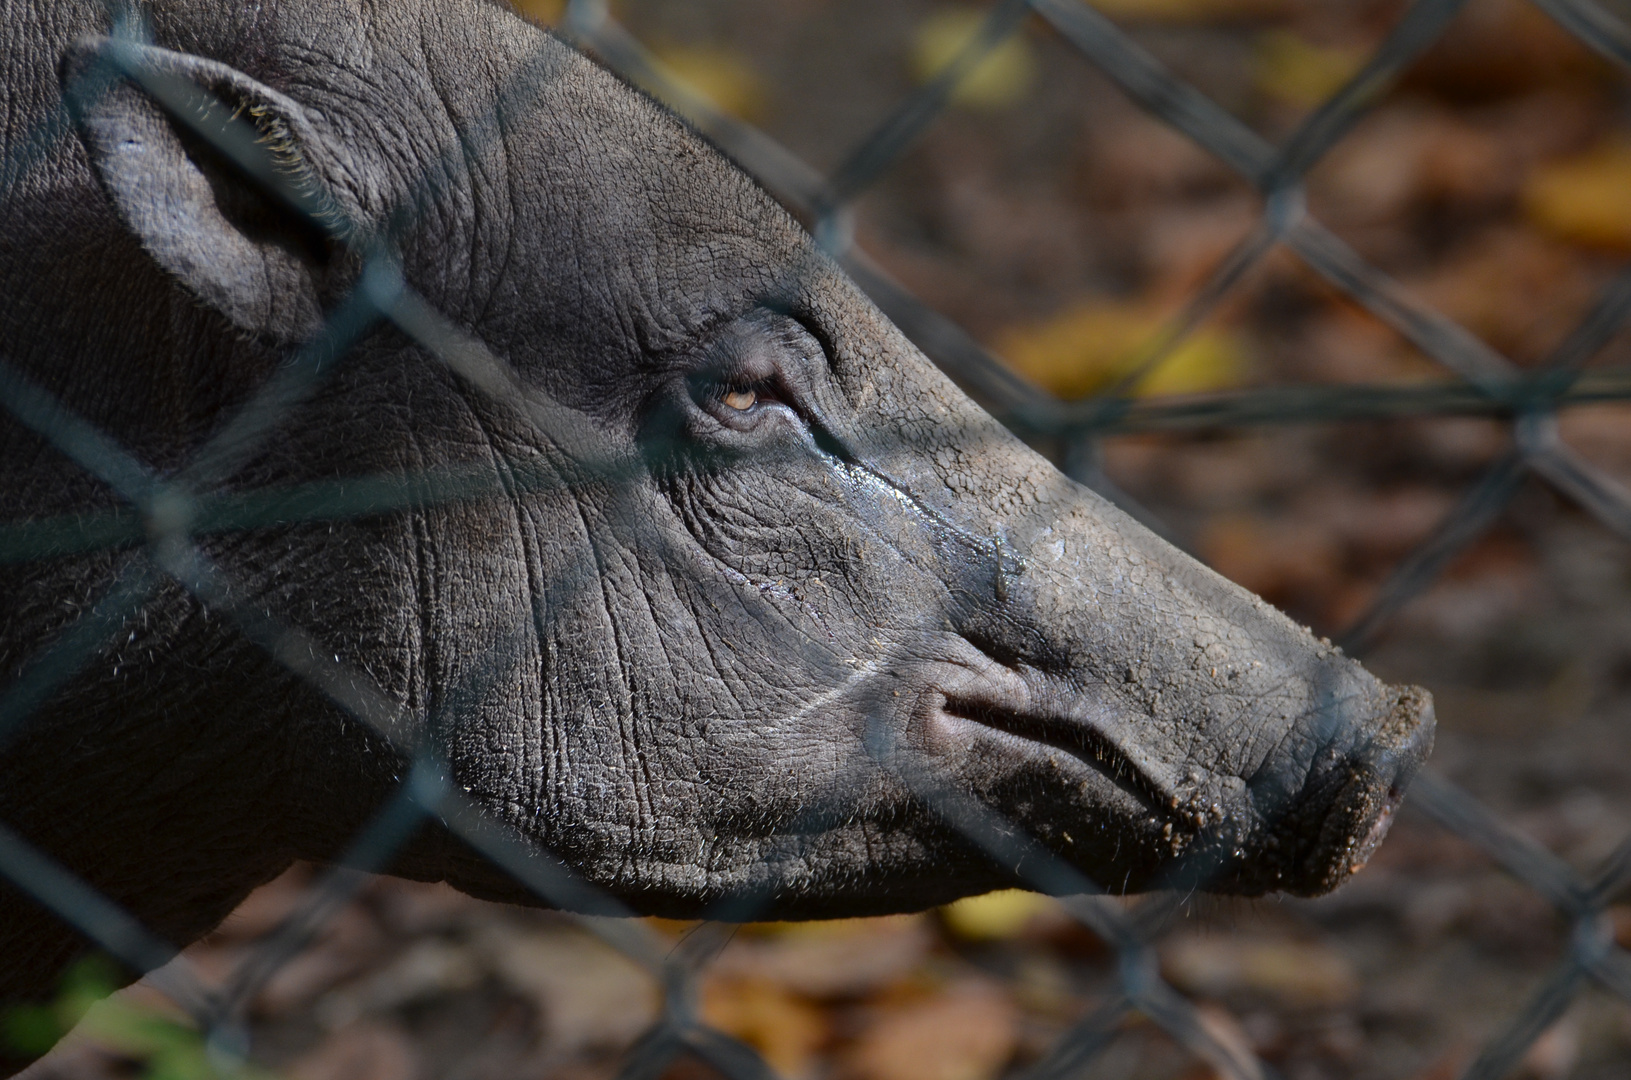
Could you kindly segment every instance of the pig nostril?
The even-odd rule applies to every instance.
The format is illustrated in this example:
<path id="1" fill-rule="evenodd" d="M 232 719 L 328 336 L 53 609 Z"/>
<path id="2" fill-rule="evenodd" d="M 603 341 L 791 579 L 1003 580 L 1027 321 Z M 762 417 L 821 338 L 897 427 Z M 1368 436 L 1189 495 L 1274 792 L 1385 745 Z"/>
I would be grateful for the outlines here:
<path id="1" fill-rule="evenodd" d="M 1263 770 L 1248 783 L 1256 809 L 1283 854 L 1272 860 L 1270 872 L 1242 870 L 1242 879 L 1254 888 L 1274 888 L 1305 896 L 1324 895 L 1362 868 L 1387 834 L 1411 782 L 1432 748 L 1435 724 L 1430 694 L 1415 687 L 1390 688 L 1386 700 L 1356 698 L 1332 737 L 1300 767 Z"/>

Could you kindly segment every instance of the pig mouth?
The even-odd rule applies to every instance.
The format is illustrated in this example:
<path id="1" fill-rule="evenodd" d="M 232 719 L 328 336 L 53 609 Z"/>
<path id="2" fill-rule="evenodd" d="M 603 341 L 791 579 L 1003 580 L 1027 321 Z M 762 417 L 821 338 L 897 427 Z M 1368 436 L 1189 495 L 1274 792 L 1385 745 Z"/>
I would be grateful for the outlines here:
<path id="1" fill-rule="evenodd" d="M 1355 848 L 1354 855 L 1348 868 L 1350 874 L 1360 871 L 1388 834 L 1396 814 L 1404 799 L 1404 789 L 1396 784 L 1389 787 L 1384 800 L 1382 808 L 1373 824 Z"/>
<path id="2" fill-rule="evenodd" d="M 1106 733 L 1078 718 L 1021 708 L 980 695 L 945 693 L 936 711 L 940 726 L 954 737 L 962 729 L 976 728 L 986 736 L 1011 745 L 1027 758 L 1057 759 L 1060 753 L 1087 767 L 1151 810 L 1166 806 L 1173 795 Z"/>
<path id="3" fill-rule="evenodd" d="M 1276 891 L 1309 897 L 1329 892 L 1364 867 L 1390 830 L 1411 779 L 1431 747 L 1434 728 L 1430 696 L 1414 688 L 1393 688 L 1394 700 L 1366 741 L 1342 753 L 1288 805 L 1257 805 L 1257 797 L 1204 824 L 1172 810 L 1181 803 L 1176 784 L 1164 783 L 1153 768 L 1116 740 L 1113 730 L 1072 708 L 1048 708 L 1059 703 L 1011 669 L 1002 669 L 1007 678 L 982 678 L 929 694 L 930 727 L 941 735 L 946 749 L 974 751 L 977 741 L 1010 753 L 1021 762 L 1045 763 L 1079 777 L 1084 767 L 1136 802 L 1154 820 L 1171 821 L 1201 846 L 1189 852 L 1200 859 L 1195 866 L 1210 866 L 1208 883 L 1190 882 L 1208 891 L 1250 896 Z M 1176 887 L 1185 870 L 1150 866 L 1145 873 L 1133 872 L 1148 887 Z M 1255 854 L 1242 859 L 1241 844 Z"/>

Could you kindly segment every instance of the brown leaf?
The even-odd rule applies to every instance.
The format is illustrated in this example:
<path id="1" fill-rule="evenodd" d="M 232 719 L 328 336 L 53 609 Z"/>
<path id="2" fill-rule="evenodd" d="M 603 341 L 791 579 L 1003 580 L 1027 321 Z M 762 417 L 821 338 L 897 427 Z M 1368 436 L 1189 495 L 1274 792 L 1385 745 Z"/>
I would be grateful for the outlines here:
<path id="1" fill-rule="evenodd" d="M 1196 1015 L 1200 1025 L 1214 1041 L 1222 1059 L 1212 1062 L 1211 1072 L 1220 1078 L 1232 1075 L 1260 1076 L 1250 1037 L 1232 1013 L 1213 1003 L 1203 1003 L 1197 1006 Z"/>
<path id="2" fill-rule="evenodd" d="M 1631 948 L 1631 905 L 1621 904 L 1610 908 L 1608 913 L 1613 929 L 1615 941 L 1621 948 Z"/>
<path id="3" fill-rule="evenodd" d="M 1001 990 L 982 981 L 969 980 L 938 996 L 884 1011 L 844 1056 L 845 1072 L 855 1080 L 990 1080 L 1007 1064 L 1017 1042 L 1017 1016 L 1015 1008 Z"/>
<path id="4" fill-rule="evenodd" d="M 1561 1080 L 1570 1075 L 1580 1056 L 1580 1034 L 1578 1022 L 1571 1016 L 1566 1015 L 1542 1033 L 1528 1049 L 1521 1061 L 1516 1075 L 1527 1080 Z"/>
<path id="5" fill-rule="evenodd" d="M 212 934 L 212 938 L 239 940 L 258 938 L 270 932 L 295 909 L 314 880 L 313 868 L 301 862 L 251 893 Z"/>
<path id="6" fill-rule="evenodd" d="M 858 996 L 898 980 L 918 966 L 933 944 L 929 923 L 922 915 L 887 918 L 779 925 L 773 934 L 758 933 L 738 936 L 723 952 L 714 966 L 715 973 L 763 979 L 806 997 L 818 999 Z"/>
<path id="7" fill-rule="evenodd" d="M 1485 0 L 1467 5 L 1448 30 L 1407 72 L 1404 83 L 1414 89 L 1427 89 L 1457 101 L 1482 100 L 1516 94 L 1552 84 L 1578 89 L 1609 76 L 1608 66 L 1535 6 L 1520 0 Z"/>
<path id="8" fill-rule="evenodd" d="M 1510 144 L 1503 130 L 1489 130 L 1471 123 L 1451 110 L 1414 104 L 1380 111 L 1333 149 L 1314 173 L 1319 208 L 1340 221 L 1395 224 L 1413 207 L 1432 200 L 1450 201 L 1463 208 L 1493 204 L 1514 194 L 1521 175 L 1518 158 L 1520 148 Z"/>
<path id="9" fill-rule="evenodd" d="M 1340 952 L 1316 942 L 1231 936 L 1192 936 L 1175 937 L 1161 946 L 1162 970 L 1175 985 L 1189 993 L 1217 998 L 1240 994 L 1269 998 L 1288 1008 L 1332 1008 L 1352 1002 L 1359 990 L 1359 981 L 1350 963 Z"/>
<path id="10" fill-rule="evenodd" d="M 369 893 L 380 914 L 380 921 L 393 933 L 412 936 L 448 930 L 461 922 L 480 917 L 492 911 L 504 910 L 505 906 L 480 900 L 458 891 L 444 882 L 429 883 L 390 878 L 379 878 L 370 886 Z"/>
<path id="11" fill-rule="evenodd" d="M 1631 421 L 1631 412 L 1623 403 L 1605 404 L 1570 408 L 1559 416 L 1559 428 L 1565 442 L 1580 454 L 1611 475 L 1623 485 L 1631 486 Z"/>
<path id="12" fill-rule="evenodd" d="M 353 905 L 340 910 L 325 923 L 317 940 L 276 971 L 256 1000 L 256 1010 L 265 1015 L 276 1015 L 303 1007 L 326 990 L 356 975 L 387 946 L 370 915 Z"/>
<path id="13" fill-rule="evenodd" d="M 625 1046 L 644 1032 L 658 1015 L 658 987 L 648 972 L 603 942 L 575 929 L 525 930 L 497 921 L 482 928 L 476 945 L 489 967 L 515 991 L 533 999 L 541 1007 L 550 1050 L 563 1056 L 588 1048 Z"/>
<path id="14" fill-rule="evenodd" d="M 1197 541 L 1202 558 L 1218 572 L 1250 590 L 1279 603 L 1303 591 L 1323 593 L 1338 577 L 1342 554 L 1330 530 L 1310 521 L 1288 518 L 1268 518 L 1250 513 L 1221 514 L 1208 522 Z"/>
<path id="15" fill-rule="evenodd" d="M 705 1021 L 756 1048 L 780 1076 L 797 1079 L 811 1074 L 817 1052 L 829 1037 L 825 1013 L 810 1002 L 767 980 L 741 977 L 709 978 L 703 985 L 701 1011 Z"/>
<path id="16" fill-rule="evenodd" d="M 1596 298 L 1596 282 L 1580 252 L 1533 231 L 1510 227 L 1493 227 L 1467 241 L 1416 285 L 1424 301 L 1462 324 L 1501 351 L 1519 358 L 1542 354 L 1568 333 Z"/>
<path id="17" fill-rule="evenodd" d="M 358 1009 L 369 1014 L 383 1013 L 417 1001 L 426 1000 L 475 986 L 485 974 L 473 950 L 465 946 L 432 937 L 419 940 L 346 992 L 355 997 Z"/>
<path id="18" fill-rule="evenodd" d="M 293 1080 L 415 1080 L 418 1074 L 413 1048 L 406 1034 L 395 1026 L 379 1023 L 358 1023 L 335 1033 L 289 1067 L 286 1074 Z"/>

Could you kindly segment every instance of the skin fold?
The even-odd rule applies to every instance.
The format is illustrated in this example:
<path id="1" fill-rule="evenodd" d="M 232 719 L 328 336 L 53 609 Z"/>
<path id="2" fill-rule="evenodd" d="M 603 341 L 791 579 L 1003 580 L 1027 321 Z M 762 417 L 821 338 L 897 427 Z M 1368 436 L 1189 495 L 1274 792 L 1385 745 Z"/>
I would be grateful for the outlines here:
<path id="1" fill-rule="evenodd" d="M 116 27 L 101 6 L 76 0 L 0 0 L 5 171 L 0 189 L 0 363 L 121 446 L 144 471 L 208 497 L 288 492 L 288 513 L 193 533 L 231 603 L 188 591 L 160 529 L 100 547 L 65 540 L 0 561 L 0 683 L 18 686 L 52 644 L 140 574 L 152 589 L 0 739 L 0 820 L 179 946 L 209 931 L 251 890 L 298 859 L 333 860 L 402 782 L 408 745 L 441 759 L 448 783 L 601 892 L 642 913 L 804 919 L 907 910 L 1033 879 L 949 822 L 948 804 L 994 813 L 1098 887 L 1321 894 L 1362 866 L 1432 741 L 1431 701 L 1420 690 L 1387 686 L 1265 604 L 1158 539 L 1015 440 L 938 372 L 747 176 L 657 105 L 503 7 L 478 0 L 167 2 L 137 8 L 143 68 L 204 89 L 253 125 L 283 178 L 328 215 L 344 242 L 313 229 L 106 63 Z M 262 437 L 227 437 L 256 393 L 300 361 L 302 344 L 352 301 L 365 251 L 385 245 L 416 293 L 499 360 L 515 393 L 495 395 L 383 322 L 360 329 Z M 21 418 L 0 413 L 0 522 L 94 520 L 128 504 Z M 45 1000 L 86 942 L 17 889 L 0 884 L 0 1004 Z M 242 611 L 265 612 L 397 709 L 395 742 L 361 723 L 247 632 Z M 518 903 L 540 901 L 434 824 L 417 831 L 389 870 Z M 312 521 L 295 495 L 408 476 L 427 497 Z"/>

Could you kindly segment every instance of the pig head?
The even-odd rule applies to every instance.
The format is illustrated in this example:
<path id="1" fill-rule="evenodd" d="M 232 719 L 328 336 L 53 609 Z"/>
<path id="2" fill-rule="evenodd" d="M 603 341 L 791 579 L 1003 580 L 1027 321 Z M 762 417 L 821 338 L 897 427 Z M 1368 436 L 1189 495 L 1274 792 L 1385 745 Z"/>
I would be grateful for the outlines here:
<path id="1" fill-rule="evenodd" d="M 299 858 L 333 860 L 402 780 L 409 745 L 445 761 L 446 779 L 519 837 L 638 912 L 695 917 L 738 900 L 752 917 L 819 917 L 906 910 L 1028 880 L 1021 867 L 950 823 L 941 797 L 982 808 L 1099 886 L 1321 894 L 1362 865 L 1432 739 L 1426 695 L 1383 685 L 1337 650 L 1132 522 L 1016 440 L 938 372 L 748 177 L 663 109 L 506 9 L 480 0 L 153 2 L 124 27 L 84 0 L 4 0 L 6 186 L 0 193 L 0 348 L 6 378 L 111 439 L 156 484 L 185 480 L 198 498 L 288 492 L 288 515 L 191 529 L 188 542 L 231 588 L 232 611 L 181 579 L 139 531 L 96 546 L 78 534 L 0 565 L 0 680 L 17 687 L 131 575 L 154 574 L 151 590 L 45 690 L 0 738 L 0 821 L 179 945 L 207 931 L 250 889 Z M 160 511 L 86 471 L 11 400 L 0 414 L 0 517 L 14 528 L 134 514 L 150 533 Z M 404 282 L 501 362 L 516 393 L 492 395 L 386 321 L 354 316 L 367 251 L 386 252 Z M 203 90 L 254 128 L 288 186 L 329 215 L 321 229 L 212 148 L 130 74 L 130 65 Z M 0 1000 L 39 999 L 83 944 L 51 911 L 0 886 Z M 394 741 L 361 723 L 244 629 L 244 609 L 291 627 L 400 710 Z M 403 849 L 390 869 L 492 897 L 538 901 L 432 823 Z M 324 333 L 339 339 L 310 385 L 213 473 L 188 472 L 201 449 L 231 443 L 247 404 Z M 385 476 L 443 494 L 318 520 L 298 511 L 300 492 L 347 490 Z"/>

